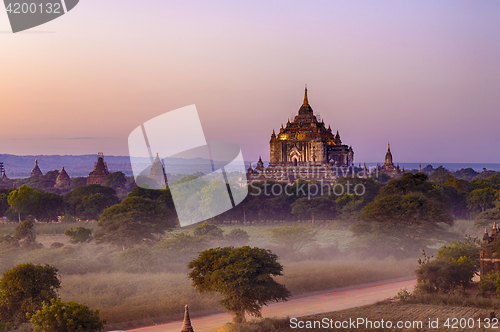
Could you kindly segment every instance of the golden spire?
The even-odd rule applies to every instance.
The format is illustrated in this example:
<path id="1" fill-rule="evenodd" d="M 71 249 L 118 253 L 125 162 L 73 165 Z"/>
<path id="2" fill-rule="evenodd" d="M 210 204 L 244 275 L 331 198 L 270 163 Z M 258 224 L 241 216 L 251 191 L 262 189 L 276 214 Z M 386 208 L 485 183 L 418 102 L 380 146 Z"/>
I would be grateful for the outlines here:
<path id="1" fill-rule="evenodd" d="M 388 152 L 390 152 L 390 143 L 388 143 Z"/>
<path id="2" fill-rule="evenodd" d="M 303 106 L 309 106 L 307 92 L 307 84 L 305 87 L 305 93 L 304 97 Z"/>

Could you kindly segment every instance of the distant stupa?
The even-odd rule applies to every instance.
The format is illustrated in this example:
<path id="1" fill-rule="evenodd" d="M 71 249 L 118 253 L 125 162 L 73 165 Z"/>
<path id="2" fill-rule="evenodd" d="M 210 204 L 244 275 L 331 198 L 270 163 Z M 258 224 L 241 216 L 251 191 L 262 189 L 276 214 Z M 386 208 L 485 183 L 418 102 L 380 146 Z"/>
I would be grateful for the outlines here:
<path id="1" fill-rule="evenodd" d="M 65 170 L 64 166 L 56 179 L 55 188 L 65 188 L 70 187 L 71 183 L 71 179 Z"/>
<path id="2" fill-rule="evenodd" d="M 36 158 L 35 161 L 35 165 L 33 169 L 30 174 L 30 178 L 39 177 L 37 176 L 42 176 L 43 174 L 40 169 L 38 165 L 38 162 Z"/>
<path id="3" fill-rule="evenodd" d="M 96 163 L 95 162 L 94 171 L 90 172 L 86 182 L 87 185 L 94 184 L 99 184 L 101 185 L 105 183 L 107 175 L 110 174 L 107 167 L 106 163 L 104 162 L 104 158 L 103 153 L 98 153 L 98 159 Z"/>

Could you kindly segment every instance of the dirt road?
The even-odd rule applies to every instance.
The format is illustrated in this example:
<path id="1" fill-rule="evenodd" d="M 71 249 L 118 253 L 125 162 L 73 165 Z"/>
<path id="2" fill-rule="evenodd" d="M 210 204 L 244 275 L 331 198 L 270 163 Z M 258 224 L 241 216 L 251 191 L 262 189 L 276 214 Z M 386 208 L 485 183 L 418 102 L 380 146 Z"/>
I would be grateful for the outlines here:
<path id="1" fill-rule="evenodd" d="M 393 297 L 398 293 L 400 289 L 407 288 L 411 290 L 416 283 L 416 279 L 400 279 L 378 284 L 365 285 L 340 289 L 292 299 L 287 302 L 275 303 L 263 308 L 262 313 L 264 317 L 297 317 L 325 312 L 330 312 L 374 303 L 387 298 Z M 191 319 L 193 328 L 197 332 L 206 332 L 213 331 L 231 321 L 231 316 L 226 313 L 199 317 Z M 136 329 L 129 331 L 144 332 L 179 332 L 182 325 L 182 321 L 177 321 L 166 324 L 153 326 Z"/>

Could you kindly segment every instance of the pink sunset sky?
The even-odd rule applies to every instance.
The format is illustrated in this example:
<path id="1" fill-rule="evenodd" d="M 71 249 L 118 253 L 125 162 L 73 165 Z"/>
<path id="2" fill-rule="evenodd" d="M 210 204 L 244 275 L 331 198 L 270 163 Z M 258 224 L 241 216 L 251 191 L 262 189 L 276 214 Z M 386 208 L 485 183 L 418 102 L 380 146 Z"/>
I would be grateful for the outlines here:
<path id="1" fill-rule="evenodd" d="M 142 123 L 163 113 L 195 103 L 208 141 L 227 141 L 240 145 L 246 160 L 269 159 L 269 141 L 272 130 L 294 117 L 302 103 L 304 84 L 308 85 L 310 105 L 334 131 L 338 129 L 344 144 L 353 145 L 356 163 L 383 161 L 389 141 L 396 162 L 500 162 L 500 2 L 496 1 L 264 1 L 182 1 L 82 0 L 71 12 L 51 22 L 17 34 L 12 34 L 6 12 L 0 8 L 0 154 L 85 154 L 128 155 L 127 138 L 131 131 Z"/>

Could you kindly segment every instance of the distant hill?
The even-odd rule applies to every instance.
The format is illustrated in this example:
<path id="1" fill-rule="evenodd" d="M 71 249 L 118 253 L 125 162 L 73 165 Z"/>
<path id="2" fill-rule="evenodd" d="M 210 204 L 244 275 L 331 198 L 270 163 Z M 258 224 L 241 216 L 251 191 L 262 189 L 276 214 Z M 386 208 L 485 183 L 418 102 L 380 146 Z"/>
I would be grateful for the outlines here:
<path id="1" fill-rule="evenodd" d="M 64 167 L 70 177 L 78 177 L 82 176 L 86 177 L 92 171 L 98 155 L 32 155 L 22 156 L 7 154 L 0 154 L 0 162 L 4 163 L 6 174 L 9 178 L 21 178 L 28 177 L 34 166 L 35 159 L 38 159 L 38 164 L 41 170 L 44 174 L 48 171 L 55 170 L 60 170 Z M 167 158 L 165 162 L 170 172 L 174 174 L 191 174 L 201 170 L 205 173 L 211 172 L 211 164 L 209 160 L 198 158 L 191 159 L 175 158 Z M 121 171 L 128 176 L 133 175 L 129 156 L 106 156 L 105 154 L 104 159 L 110 172 Z M 149 164 L 149 158 L 137 158 L 140 163 Z M 215 167 L 223 165 L 223 162 L 216 162 Z"/>

